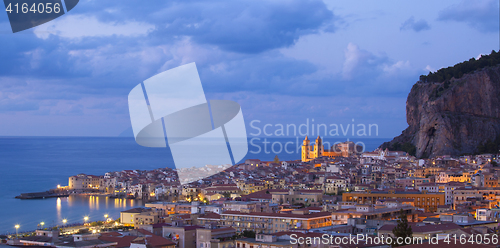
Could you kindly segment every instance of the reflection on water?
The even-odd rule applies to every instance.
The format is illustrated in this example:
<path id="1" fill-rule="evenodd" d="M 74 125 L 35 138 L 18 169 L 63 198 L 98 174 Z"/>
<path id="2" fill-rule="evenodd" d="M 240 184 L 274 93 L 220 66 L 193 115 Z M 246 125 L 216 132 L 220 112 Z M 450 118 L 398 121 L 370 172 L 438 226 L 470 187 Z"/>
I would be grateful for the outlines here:
<path id="1" fill-rule="evenodd" d="M 67 225 L 74 223 L 83 223 L 85 215 L 89 217 L 88 222 L 104 220 L 106 215 L 113 219 L 120 218 L 120 211 L 126 210 L 131 208 L 143 206 L 142 201 L 130 199 L 111 198 L 104 196 L 84 196 L 72 195 L 68 197 L 56 198 L 52 198 L 41 200 L 20 200 L 16 199 L 19 208 L 30 209 L 30 211 L 24 211 L 16 213 L 7 217 L 10 222 L 21 225 L 20 230 L 32 230 L 36 229 L 39 223 L 44 222 L 45 227 L 63 225 L 63 219 L 67 219 Z M 6 226 L 1 225 L 0 234 L 13 231 Z M 12 209 L 14 213 L 19 209 Z M 36 209 L 32 207 L 36 205 Z"/>
<path id="2" fill-rule="evenodd" d="M 57 218 L 60 219 L 61 219 L 61 198 L 57 198 L 56 204 L 57 214 Z"/>
<path id="3" fill-rule="evenodd" d="M 61 224 L 63 219 L 67 219 L 67 223 L 83 223 L 85 215 L 89 217 L 89 222 L 101 220 L 104 220 L 104 215 L 109 215 L 109 218 L 118 219 L 120 211 L 126 210 L 138 206 L 142 206 L 142 202 L 132 199 L 123 199 L 119 198 L 111 199 L 106 196 L 82 196 L 72 195 L 65 198 L 59 198 L 58 202 L 62 202 L 62 208 L 63 216 L 57 216 L 57 222 Z"/>

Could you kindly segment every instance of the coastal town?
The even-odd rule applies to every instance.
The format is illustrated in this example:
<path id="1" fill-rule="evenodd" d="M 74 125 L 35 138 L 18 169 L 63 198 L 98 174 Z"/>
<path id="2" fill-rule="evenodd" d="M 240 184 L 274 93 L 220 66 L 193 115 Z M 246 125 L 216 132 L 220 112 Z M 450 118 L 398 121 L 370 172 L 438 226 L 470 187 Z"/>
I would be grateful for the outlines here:
<path id="1" fill-rule="evenodd" d="M 69 177 L 68 186 L 60 186 L 60 190 L 73 194 L 101 194 L 109 197 L 142 199 L 144 206 L 120 212 L 120 218 L 108 224 L 121 228 L 111 232 L 104 222 L 102 228 L 86 234 L 73 234 L 71 242 L 63 242 L 65 236 L 56 231 L 37 230 L 35 235 L 8 239 L 12 244 L 63 247 L 159 247 L 199 248 L 308 247 L 391 247 L 391 245 L 371 244 L 365 238 L 378 237 L 396 237 L 393 230 L 404 217 L 412 231 L 412 236 L 425 244 L 438 237 L 441 242 L 452 236 L 456 239 L 483 236 L 497 237 L 498 231 L 500 192 L 500 154 L 485 154 L 455 157 L 441 156 L 428 159 L 418 159 L 405 152 L 380 149 L 370 152 L 358 153 L 353 142 L 344 142 L 330 149 L 323 147 L 321 137 L 317 138 L 312 146 L 307 136 L 302 146 L 302 159 L 290 161 L 249 159 L 232 167 L 210 166 L 189 169 L 193 181 L 189 183 L 179 183 L 176 169 L 164 168 L 150 171 L 128 170 L 109 172 L 101 176 L 80 174 Z M 366 237 L 354 245 L 341 242 L 343 237 Z M 340 242 L 313 242 L 306 246 L 297 240 L 321 240 L 327 237 Z M 223 170 L 207 178 L 201 177 L 206 170 Z"/>

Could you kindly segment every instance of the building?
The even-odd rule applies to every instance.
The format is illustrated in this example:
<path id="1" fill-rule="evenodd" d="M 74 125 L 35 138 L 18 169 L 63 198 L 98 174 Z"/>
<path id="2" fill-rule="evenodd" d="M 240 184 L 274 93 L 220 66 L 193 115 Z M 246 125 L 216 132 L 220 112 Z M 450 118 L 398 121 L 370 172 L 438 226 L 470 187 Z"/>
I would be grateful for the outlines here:
<path id="1" fill-rule="evenodd" d="M 192 209 L 193 205 L 192 203 L 181 203 L 175 202 L 177 203 L 167 202 L 154 202 L 150 203 L 146 203 L 145 206 L 146 208 L 150 208 L 163 209 L 167 215 L 178 214 L 191 214 Z"/>
<path id="2" fill-rule="evenodd" d="M 59 235 L 59 231 L 54 231 L 36 230 L 35 235 L 33 236 L 23 237 L 19 239 L 19 241 L 22 245 L 29 246 L 54 246 L 55 244 L 60 242 Z"/>
<path id="3" fill-rule="evenodd" d="M 455 207 L 460 204 L 467 203 L 472 199 L 489 200 L 491 205 L 496 205 L 500 200 L 500 187 L 493 188 L 489 187 L 478 187 L 464 186 L 466 187 L 456 188 L 453 192 L 453 203 Z"/>
<path id="4" fill-rule="evenodd" d="M 420 191 L 425 191 L 429 192 L 438 193 L 437 192 L 446 194 L 445 195 L 445 205 L 453 205 L 453 191 L 458 188 L 463 186 L 463 184 L 461 183 L 423 183 L 419 185 L 418 184 L 417 189 Z"/>
<path id="5" fill-rule="evenodd" d="M 332 217 L 330 212 L 318 212 L 312 213 L 301 211 L 293 211 L 289 213 L 245 213 L 234 211 L 227 211 L 221 214 L 221 222 L 222 226 L 235 228 L 237 232 L 241 232 L 245 230 L 251 230 L 257 233 L 270 233 L 290 230 L 291 229 L 304 229 L 308 230 L 314 228 L 326 227 L 332 225 Z"/>
<path id="6" fill-rule="evenodd" d="M 278 204 L 282 204 L 286 203 L 294 205 L 295 204 L 301 204 L 305 206 L 319 206 L 322 204 L 323 190 L 296 190 L 290 189 L 292 190 L 275 190 L 270 192 L 272 195 L 272 203 Z"/>
<path id="7" fill-rule="evenodd" d="M 220 214 L 212 213 L 208 213 L 198 216 L 198 224 L 201 225 L 212 224 L 213 222 L 216 226 L 220 226 L 221 224 L 220 220 L 221 220 Z"/>
<path id="8" fill-rule="evenodd" d="M 217 194 L 224 195 L 229 194 L 227 195 L 236 194 L 241 194 L 241 190 L 238 188 L 236 184 L 221 184 L 219 185 L 215 184 L 217 185 L 212 185 L 212 186 L 201 189 L 201 195 L 199 195 L 203 198 L 208 194 L 212 193 Z"/>
<path id="9" fill-rule="evenodd" d="M 123 211 L 120 212 L 120 223 L 127 226 L 148 225 L 159 223 L 160 217 L 164 215 L 164 211 L 162 209 L 150 208 L 136 208 Z"/>
<path id="10" fill-rule="evenodd" d="M 196 248 L 196 229 L 204 228 L 205 227 L 197 226 L 178 226 L 172 225 L 174 226 L 163 226 L 163 237 L 171 239 L 176 243 L 178 248 Z"/>
<path id="11" fill-rule="evenodd" d="M 375 204 L 377 200 L 386 199 L 413 199 L 415 207 L 424 209 L 427 212 L 433 212 L 437 210 L 437 206 L 441 205 L 445 205 L 445 193 L 430 193 L 426 191 L 410 190 L 388 189 L 390 190 L 367 190 L 364 192 L 351 192 L 343 193 L 342 197 L 342 201 L 347 202 L 356 202 L 360 204 Z"/>
<path id="12" fill-rule="evenodd" d="M 98 239 L 99 235 L 93 234 L 75 234 L 72 236 L 59 236 L 59 231 L 36 230 L 35 235 L 33 236 L 23 237 L 18 240 L 20 244 L 24 246 L 35 247 L 50 247 L 73 248 L 77 247 L 80 248 L 101 248 L 116 247 L 117 243 L 115 242 L 103 240 Z"/>
<path id="13" fill-rule="evenodd" d="M 306 136 L 302 146 L 302 162 L 307 162 L 320 157 L 348 157 L 355 153 L 355 144 L 352 142 L 346 142 L 338 144 L 329 149 L 325 150 L 323 144 L 322 139 L 318 136 L 314 145 L 311 145 L 309 140 L 307 136 Z"/>
<path id="14" fill-rule="evenodd" d="M 354 208 L 336 211 L 332 213 L 332 222 L 334 225 L 347 224 L 349 219 L 355 218 L 359 219 L 372 220 L 394 220 L 399 218 L 401 209 L 407 216 L 409 222 L 414 222 L 418 221 L 418 215 L 416 212 L 414 206 L 398 204 L 390 207 L 383 206 L 363 205 L 356 205 L 356 208 Z"/>
<path id="15" fill-rule="evenodd" d="M 117 242 L 103 240 L 99 239 L 99 235 L 91 234 L 74 234 L 73 236 L 73 240 L 59 243 L 55 244 L 56 248 L 102 248 L 115 247 L 117 246 Z"/>
<path id="16" fill-rule="evenodd" d="M 196 229 L 196 243 L 199 248 L 235 248 L 235 243 L 233 238 L 236 234 L 236 229 L 229 227 L 216 228 L 212 225 L 206 225 L 210 228 L 200 229 Z"/>
<path id="17" fill-rule="evenodd" d="M 141 229 L 134 229 L 134 231 L 128 232 L 107 232 L 101 233 L 99 239 L 105 241 L 114 242 L 116 245 L 112 247 L 119 248 L 172 248 L 176 248 L 176 243 L 168 239 L 161 237 L 161 234 L 157 235 L 145 230 Z"/>
<path id="18" fill-rule="evenodd" d="M 471 181 L 471 173 L 469 172 L 455 171 L 440 171 L 438 175 L 437 174 L 437 179 L 436 181 L 440 183 L 457 182 L 461 182 L 470 183 Z"/>
<path id="19" fill-rule="evenodd" d="M 99 189 L 101 185 L 104 181 L 102 177 L 98 176 L 82 174 L 77 174 L 79 175 L 69 177 L 68 188 L 68 189 L 72 190 L 85 189 Z"/>
<path id="20" fill-rule="evenodd" d="M 138 237 L 133 240 L 130 245 L 130 248 L 174 248 L 176 247 L 176 243 L 168 239 L 155 235 L 148 235 L 144 237 Z"/>
<path id="21" fill-rule="evenodd" d="M 223 211 L 231 211 L 250 212 L 273 212 L 272 203 L 267 202 L 249 201 L 226 201 L 224 202 L 223 203 Z"/>
<path id="22" fill-rule="evenodd" d="M 402 151 L 390 151 L 386 148 L 387 149 L 383 149 L 377 148 L 375 151 L 362 153 L 361 156 L 363 158 L 368 158 L 378 160 L 394 160 L 399 159 L 408 160 L 409 158 L 408 154 L 406 152 Z"/>
<path id="23" fill-rule="evenodd" d="M 292 244 L 289 240 L 283 239 L 285 240 L 278 239 L 278 237 L 274 235 L 258 234 L 257 233 L 256 238 L 247 238 L 239 239 L 235 241 L 236 245 L 236 248 L 292 248 L 298 248 L 298 244 Z"/>
<path id="24" fill-rule="evenodd" d="M 345 178 L 337 176 L 328 176 L 330 177 L 326 177 L 325 181 L 324 186 L 325 193 L 330 194 L 338 194 L 340 190 L 341 191 L 345 191 L 347 189 L 348 185 L 348 180 Z"/>

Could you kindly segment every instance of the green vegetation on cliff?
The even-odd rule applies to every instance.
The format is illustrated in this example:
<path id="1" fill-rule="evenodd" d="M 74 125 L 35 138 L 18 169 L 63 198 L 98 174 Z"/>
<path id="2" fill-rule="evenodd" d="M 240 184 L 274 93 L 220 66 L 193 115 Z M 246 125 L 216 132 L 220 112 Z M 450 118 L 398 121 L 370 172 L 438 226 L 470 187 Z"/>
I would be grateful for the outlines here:
<path id="1" fill-rule="evenodd" d="M 475 58 L 471 58 L 470 60 L 459 63 L 451 67 L 443 68 L 435 72 L 431 72 L 427 75 L 420 75 L 420 82 L 442 82 L 447 81 L 453 78 L 457 79 L 461 77 L 465 74 L 490 66 L 494 66 L 500 64 L 500 52 L 495 52 L 493 49 L 490 55 L 482 55 L 477 61 Z"/>
<path id="2" fill-rule="evenodd" d="M 392 151 L 403 151 L 407 153 L 412 156 L 416 156 L 416 146 L 408 142 L 404 143 L 402 143 L 396 142 L 391 144 L 387 142 L 380 146 L 384 149 L 387 148 Z"/>

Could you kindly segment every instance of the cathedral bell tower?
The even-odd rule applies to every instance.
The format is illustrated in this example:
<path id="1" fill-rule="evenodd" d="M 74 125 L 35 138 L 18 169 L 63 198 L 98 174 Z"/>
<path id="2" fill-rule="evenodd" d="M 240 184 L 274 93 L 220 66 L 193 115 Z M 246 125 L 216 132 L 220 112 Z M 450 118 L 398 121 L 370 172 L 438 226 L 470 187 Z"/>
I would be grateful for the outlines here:
<path id="1" fill-rule="evenodd" d="M 310 142 L 307 136 L 303 142 L 302 149 L 302 162 L 306 162 L 310 160 L 309 156 L 310 148 Z"/>
<path id="2" fill-rule="evenodd" d="M 322 143 L 322 139 L 318 136 L 315 143 L 314 148 L 314 157 L 317 158 L 323 156 L 324 148 Z"/>

